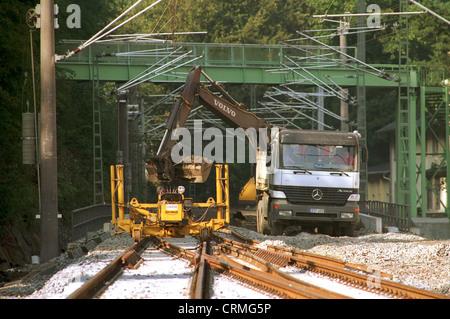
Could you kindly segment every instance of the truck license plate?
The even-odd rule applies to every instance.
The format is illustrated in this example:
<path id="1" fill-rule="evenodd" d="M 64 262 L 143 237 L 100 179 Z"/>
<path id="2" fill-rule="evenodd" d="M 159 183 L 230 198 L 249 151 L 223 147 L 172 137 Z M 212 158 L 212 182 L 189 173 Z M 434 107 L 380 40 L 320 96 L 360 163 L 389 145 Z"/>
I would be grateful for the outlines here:
<path id="1" fill-rule="evenodd" d="M 309 212 L 312 213 L 323 213 L 326 211 L 322 208 L 309 208 Z"/>

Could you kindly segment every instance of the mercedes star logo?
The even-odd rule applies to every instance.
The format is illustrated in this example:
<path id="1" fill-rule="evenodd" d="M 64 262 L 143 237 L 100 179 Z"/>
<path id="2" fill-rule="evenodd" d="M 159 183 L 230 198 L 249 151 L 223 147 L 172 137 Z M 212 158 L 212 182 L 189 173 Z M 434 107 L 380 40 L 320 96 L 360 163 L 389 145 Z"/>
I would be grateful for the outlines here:
<path id="1" fill-rule="evenodd" d="M 321 200 L 323 196 L 323 192 L 319 189 L 315 189 L 313 190 L 311 195 L 313 199 L 317 201 Z"/>

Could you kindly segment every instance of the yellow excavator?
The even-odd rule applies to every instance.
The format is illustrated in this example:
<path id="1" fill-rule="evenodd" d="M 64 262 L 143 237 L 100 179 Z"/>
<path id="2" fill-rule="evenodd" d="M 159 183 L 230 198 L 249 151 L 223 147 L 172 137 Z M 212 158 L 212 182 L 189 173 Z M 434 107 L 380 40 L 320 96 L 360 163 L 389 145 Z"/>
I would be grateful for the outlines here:
<path id="1" fill-rule="evenodd" d="M 184 197 L 184 186 L 173 187 L 158 187 L 158 203 L 139 203 L 135 197 L 128 204 L 124 200 L 124 186 L 123 165 L 111 166 L 112 222 L 115 231 L 128 231 L 136 241 L 140 241 L 143 237 L 154 235 L 161 237 L 178 237 L 188 235 L 208 236 L 210 232 L 214 231 L 227 225 L 230 221 L 229 179 L 228 166 L 224 164 L 216 164 L 216 198 L 211 197 L 205 202 L 197 203 L 191 198 Z M 245 109 L 243 105 L 237 102 L 217 83 L 210 79 L 208 75 L 202 71 L 201 66 L 196 66 L 190 71 L 182 91 L 172 108 L 166 127 L 164 136 L 156 155 L 150 158 L 147 163 L 147 180 L 152 182 L 167 183 L 183 182 L 200 183 L 205 182 L 209 175 L 213 165 L 209 160 L 203 158 L 184 161 L 177 163 L 173 162 L 171 152 L 176 142 L 172 137 L 174 130 L 184 125 L 193 106 L 199 103 L 232 126 L 245 128 L 252 127 L 257 129 L 265 126 L 264 121 Z M 206 210 L 213 208 L 217 210 L 217 217 L 208 221 L 194 220 L 192 212 L 192 208 L 202 208 Z M 219 93 L 212 92 L 205 83 L 199 82 L 202 74 L 209 80 L 209 85 Z"/>

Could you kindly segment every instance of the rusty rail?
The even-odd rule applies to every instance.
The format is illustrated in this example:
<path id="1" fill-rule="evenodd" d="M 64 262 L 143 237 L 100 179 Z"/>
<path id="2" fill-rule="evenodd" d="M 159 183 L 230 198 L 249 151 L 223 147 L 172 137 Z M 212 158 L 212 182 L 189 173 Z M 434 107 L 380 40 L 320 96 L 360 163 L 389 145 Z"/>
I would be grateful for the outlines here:
<path id="1" fill-rule="evenodd" d="M 239 247 L 239 249 L 246 250 L 268 262 L 276 261 L 278 266 L 282 267 L 288 265 L 293 266 L 322 274 L 332 278 L 336 278 L 343 282 L 364 290 L 379 293 L 398 298 L 415 299 L 448 299 L 445 296 L 428 291 L 405 285 L 381 278 L 386 277 L 392 280 L 392 275 L 381 272 L 377 272 L 365 266 L 352 263 L 347 263 L 334 258 L 307 253 L 299 250 L 282 248 L 268 245 L 268 250 L 255 247 L 260 241 L 250 240 L 238 233 L 232 231 L 232 235 L 236 236 L 247 243 L 245 244 L 236 242 L 223 238 L 224 245 Z"/>
<path id="2" fill-rule="evenodd" d="M 201 250 L 199 254 L 195 260 L 196 261 L 196 265 L 192 283 L 190 295 L 191 299 L 210 299 L 209 289 L 210 291 L 210 282 L 209 278 L 210 274 L 209 270 L 210 270 L 208 262 L 206 261 L 206 257 L 208 254 L 208 250 L 209 242 L 204 240 Z"/>
<path id="3" fill-rule="evenodd" d="M 123 267 L 133 268 L 137 268 L 142 260 L 139 255 L 146 247 L 149 241 L 148 239 L 144 239 L 140 242 L 135 244 L 122 254 L 115 259 L 107 266 L 101 270 L 98 274 L 93 277 L 77 290 L 67 297 L 67 299 L 92 299 L 98 296 L 111 284 L 118 278 L 123 271 Z"/>
<path id="4" fill-rule="evenodd" d="M 350 299 L 347 296 L 316 286 L 310 284 L 293 277 L 281 271 L 274 267 L 269 263 L 259 261 L 265 270 L 260 270 L 247 267 L 240 264 L 227 257 L 227 256 L 219 252 L 220 258 L 211 255 L 207 257 L 208 262 L 215 271 L 225 274 L 256 288 L 258 290 L 262 290 L 282 298 L 297 299 Z M 247 261 L 258 260 L 249 254 Z"/>
<path id="5" fill-rule="evenodd" d="M 308 284 L 281 272 L 269 265 L 265 271 L 250 268 L 232 260 L 222 253 L 216 248 L 213 255 L 208 253 L 204 242 L 201 251 L 195 254 L 160 239 L 156 237 L 152 237 L 152 242 L 159 248 L 169 253 L 188 260 L 192 262 L 196 268 L 192 282 L 191 291 L 191 298 L 199 299 L 204 298 L 208 298 L 209 284 L 207 281 L 209 277 L 208 270 L 210 269 L 214 271 L 231 277 L 253 287 L 254 289 L 284 298 L 302 298 L 315 299 L 328 298 L 343 299 L 348 297 L 325 289 Z"/>

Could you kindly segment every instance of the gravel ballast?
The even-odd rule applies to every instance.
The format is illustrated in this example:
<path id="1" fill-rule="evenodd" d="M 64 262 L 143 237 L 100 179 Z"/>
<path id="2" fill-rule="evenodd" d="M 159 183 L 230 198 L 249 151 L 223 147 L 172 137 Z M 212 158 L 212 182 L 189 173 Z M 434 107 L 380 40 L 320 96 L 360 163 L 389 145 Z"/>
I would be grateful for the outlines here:
<path id="1" fill-rule="evenodd" d="M 261 241 L 260 247 L 269 244 L 300 249 L 309 252 L 339 259 L 348 262 L 362 264 L 373 269 L 388 273 L 393 276 L 393 281 L 438 293 L 450 297 L 450 240 L 434 240 L 407 233 L 361 234 L 356 237 L 335 237 L 319 234 L 300 233 L 290 236 L 268 236 L 240 227 L 231 226 L 229 227 L 247 237 Z M 98 245 L 94 250 L 76 259 L 69 259 L 66 253 L 56 258 L 49 263 L 39 266 L 42 271 L 32 270 L 29 275 L 19 281 L 0 287 L 0 298 L 7 299 L 53 299 L 64 298 L 107 263 L 132 244 L 133 240 L 129 235 L 123 234 L 119 236 L 113 236 Z M 226 290 L 227 283 L 217 281 L 220 286 L 213 298 L 221 298 L 221 292 Z M 187 296 L 185 286 L 183 297 Z M 239 298 L 244 298 L 240 294 L 236 293 Z"/>
<path id="2" fill-rule="evenodd" d="M 300 233 L 294 236 L 272 236 L 262 235 L 251 230 L 230 226 L 235 230 L 245 236 L 262 242 L 260 246 L 265 244 L 302 249 L 308 252 L 331 257 L 347 262 L 362 264 L 375 270 L 390 273 L 393 277 L 393 281 L 445 295 L 450 297 L 450 240 L 438 240 L 428 239 L 414 234 L 395 232 L 380 234 L 363 234 L 356 237 L 333 237 L 320 234 Z"/>

